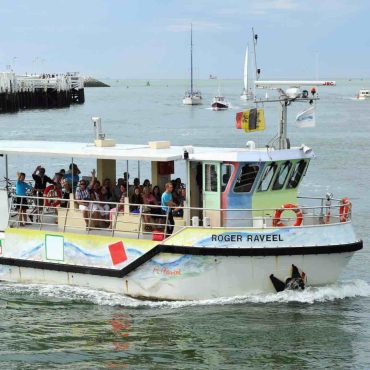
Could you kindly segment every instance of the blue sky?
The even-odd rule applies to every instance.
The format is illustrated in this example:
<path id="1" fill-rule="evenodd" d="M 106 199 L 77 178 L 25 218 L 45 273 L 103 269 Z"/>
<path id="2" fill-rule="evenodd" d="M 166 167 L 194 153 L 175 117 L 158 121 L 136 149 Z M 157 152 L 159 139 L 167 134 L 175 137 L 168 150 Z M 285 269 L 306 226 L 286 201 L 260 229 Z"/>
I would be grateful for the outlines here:
<path id="1" fill-rule="evenodd" d="M 264 78 L 315 78 L 318 71 L 319 78 L 365 78 L 370 76 L 370 34 L 368 27 L 370 12 L 370 1 L 366 0 L 205 0 L 126 0 L 74 0 L 32 1 L 0 0 L 0 70 L 4 71 L 11 65 L 16 72 L 54 72 L 77 71 L 98 77 L 155 79 L 172 78 L 187 78 L 189 73 L 189 25 L 193 22 L 195 77 L 206 79 L 210 73 L 222 78 L 241 78 L 246 44 L 251 44 L 251 27 L 259 35 L 257 58 Z"/>

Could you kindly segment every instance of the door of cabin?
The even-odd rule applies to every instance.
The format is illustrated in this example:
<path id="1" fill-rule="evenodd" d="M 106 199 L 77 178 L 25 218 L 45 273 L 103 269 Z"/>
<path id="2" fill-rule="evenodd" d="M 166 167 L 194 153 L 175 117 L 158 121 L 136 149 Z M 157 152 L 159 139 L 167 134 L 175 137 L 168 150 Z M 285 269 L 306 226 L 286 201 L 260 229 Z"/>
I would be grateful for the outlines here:
<path id="1" fill-rule="evenodd" d="M 221 181 L 220 183 L 221 164 L 218 162 L 203 162 L 203 179 L 202 183 L 203 189 L 203 209 L 204 207 L 203 216 L 203 225 L 208 226 L 217 227 L 221 226 Z"/>

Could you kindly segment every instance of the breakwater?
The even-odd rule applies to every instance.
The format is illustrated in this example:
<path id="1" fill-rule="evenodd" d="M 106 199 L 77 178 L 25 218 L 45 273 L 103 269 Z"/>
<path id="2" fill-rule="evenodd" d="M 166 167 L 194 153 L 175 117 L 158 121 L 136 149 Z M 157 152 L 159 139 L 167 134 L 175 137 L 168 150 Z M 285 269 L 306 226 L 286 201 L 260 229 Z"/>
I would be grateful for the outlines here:
<path id="1" fill-rule="evenodd" d="M 2 72 L 0 75 L 0 113 L 10 113 L 25 109 L 42 109 L 68 107 L 72 104 L 82 104 L 85 102 L 84 91 L 84 78 L 77 73 L 57 74 L 21 75 L 17 75 L 12 72 Z"/>

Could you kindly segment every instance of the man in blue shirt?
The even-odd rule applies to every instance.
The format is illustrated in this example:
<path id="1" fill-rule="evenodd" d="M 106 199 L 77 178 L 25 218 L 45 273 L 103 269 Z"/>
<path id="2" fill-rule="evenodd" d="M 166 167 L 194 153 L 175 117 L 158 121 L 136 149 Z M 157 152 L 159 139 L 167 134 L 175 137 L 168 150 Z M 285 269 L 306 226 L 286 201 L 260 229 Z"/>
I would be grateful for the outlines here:
<path id="1" fill-rule="evenodd" d="M 172 212 L 172 208 L 177 206 L 176 205 L 173 201 L 172 193 L 173 189 L 173 184 L 170 182 L 165 184 L 165 191 L 162 195 L 161 197 L 161 201 L 162 213 L 168 217 L 167 232 L 167 236 L 171 235 L 173 231 L 174 221 Z"/>
<path id="2" fill-rule="evenodd" d="M 25 182 L 25 173 L 22 172 L 17 174 L 18 175 L 18 179 L 16 183 L 17 206 L 19 223 L 20 226 L 24 226 L 26 224 L 27 220 L 27 215 L 26 210 L 28 209 L 28 205 L 27 198 L 24 197 L 27 195 L 27 190 L 33 190 L 32 186 Z"/>

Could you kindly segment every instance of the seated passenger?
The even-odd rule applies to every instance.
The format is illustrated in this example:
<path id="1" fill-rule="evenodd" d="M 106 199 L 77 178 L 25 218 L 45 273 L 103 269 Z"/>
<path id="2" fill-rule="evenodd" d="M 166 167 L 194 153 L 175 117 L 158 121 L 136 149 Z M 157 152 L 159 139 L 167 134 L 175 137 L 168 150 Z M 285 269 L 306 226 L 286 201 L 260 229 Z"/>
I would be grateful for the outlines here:
<path id="1" fill-rule="evenodd" d="M 63 180 L 62 182 L 63 186 L 62 193 L 62 199 L 63 199 L 61 203 L 61 207 L 65 207 L 64 208 L 68 207 L 70 196 L 70 195 L 72 192 L 72 190 L 70 184 L 66 181 Z"/>
<path id="2" fill-rule="evenodd" d="M 151 214 L 158 214 L 158 212 L 162 212 L 161 211 L 159 206 L 156 210 L 156 207 L 149 207 L 152 205 L 157 205 L 157 202 L 154 196 L 151 194 L 150 190 L 151 189 L 147 186 L 143 188 L 142 198 L 143 202 L 144 205 L 143 210 L 144 223 L 146 224 L 144 227 L 145 231 L 150 231 L 152 230 L 152 226 L 147 224 L 152 223 Z"/>
<path id="3" fill-rule="evenodd" d="M 118 202 L 117 206 L 111 209 L 110 208 L 109 214 L 110 228 L 113 228 L 114 224 L 113 226 L 114 222 L 113 221 L 118 213 L 123 214 L 124 212 L 124 208 L 125 196 L 122 196 L 119 203 Z"/>
<path id="4" fill-rule="evenodd" d="M 118 178 L 117 183 L 113 188 L 112 201 L 115 202 L 119 202 L 123 193 L 123 190 L 124 188 L 126 193 L 126 188 L 124 184 L 124 179 L 122 178 Z M 126 194 L 125 196 L 127 196 Z"/>
<path id="5" fill-rule="evenodd" d="M 149 179 L 145 179 L 142 185 L 143 189 L 145 187 L 149 187 L 150 185 L 150 180 Z"/>
<path id="6" fill-rule="evenodd" d="M 133 195 L 136 188 L 137 186 L 139 189 L 141 193 L 140 185 L 140 181 L 139 178 L 135 178 L 134 181 L 133 185 L 129 185 L 128 192 L 128 196 L 131 197 Z"/>
<path id="7" fill-rule="evenodd" d="M 139 213 L 140 211 L 140 205 L 143 204 L 143 200 L 141 195 L 139 186 L 137 186 L 136 188 L 135 186 L 134 193 L 131 195 L 130 200 L 130 212 L 135 213 Z"/>
<path id="8" fill-rule="evenodd" d="M 156 185 L 156 186 L 153 187 L 152 192 L 153 195 L 156 200 L 156 204 L 159 205 L 161 204 L 161 193 L 159 188 L 160 187 Z"/>

